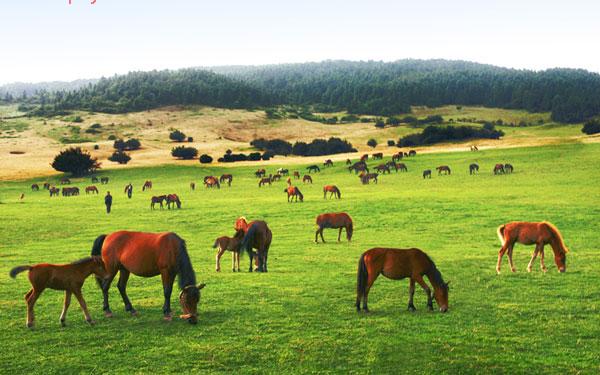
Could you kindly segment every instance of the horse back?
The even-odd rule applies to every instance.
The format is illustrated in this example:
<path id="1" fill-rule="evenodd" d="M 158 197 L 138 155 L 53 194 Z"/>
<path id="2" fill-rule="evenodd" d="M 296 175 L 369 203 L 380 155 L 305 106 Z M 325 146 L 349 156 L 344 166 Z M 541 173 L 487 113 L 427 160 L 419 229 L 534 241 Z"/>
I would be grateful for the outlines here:
<path id="1" fill-rule="evenodd" d="M 433 264 L 431 260 L 422 250 L 415 248 L 404 249 L 392 248 L 373 248 L 364 253 L 367 266 L 369 273 L 374 272 L 381 273 L 388 278 L 396 280 L 425 274 L 432 268 Z"/>

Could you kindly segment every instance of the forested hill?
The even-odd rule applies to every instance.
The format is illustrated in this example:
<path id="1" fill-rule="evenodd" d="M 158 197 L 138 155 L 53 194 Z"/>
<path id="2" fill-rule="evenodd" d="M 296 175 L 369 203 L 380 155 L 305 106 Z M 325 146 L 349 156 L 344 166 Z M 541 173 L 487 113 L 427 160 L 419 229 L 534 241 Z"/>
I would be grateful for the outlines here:
<path id="1" fill-rule="evenodd" d="M 344 109 L 354 113 L 385 115 L 397 114 L 410 111 L 410 105 L 440 106 L 445 104 L 470 105 L 522 109 L 533 111 L 551 111 L 554 121 L 577 122 L 600 113 L 600 75 L 582 70 L 566 69 L 552 69 L 538 72 L 503 68 L 461 61 L 431 60 L 402 60 L 394 62 L 374 62 L 328 61 L 316 63 L 291 64 L 260 66 L 241 66 L 206 68 L 167 71 L 139 72 L 102 79 L 94 85 L 74 91 L 52 94 L 45 102 L 55 109 L 71 109 L 76 108 L 110 112 L 126 112 L 176 104 L 200 104 L 233 108 L 245 108 L 283 104 L 313 105 L 320 104 L 337 110 Z"/>

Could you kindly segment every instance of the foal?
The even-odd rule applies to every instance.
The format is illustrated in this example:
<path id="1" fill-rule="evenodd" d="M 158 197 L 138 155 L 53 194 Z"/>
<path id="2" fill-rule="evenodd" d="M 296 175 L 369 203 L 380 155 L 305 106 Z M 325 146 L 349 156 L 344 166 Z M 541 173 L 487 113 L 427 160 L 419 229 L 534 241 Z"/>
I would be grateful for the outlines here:
<path id="1" fill-rule="evenodd" d="M 229 237 L 225 236 L 219 237 L 214 241 L 213 247 L 218 249 L 216 256 L 216 272 L 220 272 L 220 259 L 225 252 L 226 251 L 232 251 L 232 270 L 234 273 L 236 271 L 240 272 L 239 262 L 240 256 L 240 245 L 242 240 L 244 236 L 244 231 L 239 229 L 233 237 Z"/>
<path id="2" fill-rule="evenodd" d="M 19 266 L 12 269 L 9 274 L 13 279 L 20 273 L 27 270 L 30 271 L 28 275 L 32 288 L 25 296 L 27 307 L 27 320 L 26 325 L 31 329 L 34 325 L 34 306 L 41 293 L 47 288 L 58 290 L 65 290 L 65 298 L 62 312 L 60 316 L 60 322 L 62 326 L 65 326 L 66 313 L 71 301 L 71 295 L 74 294 L 78 301 L 85 316 L 86 321 L 90 324 L 95 324 L 89 313 L 84 299 L 82 295 L 81 289 L 86 278 L 93 273 L 100 278 L 104 278 L 106 274 L 104 264 L 101 257 L 91 256 L 69 264 L 61 265 L 48 264 L 44 263 L 31 266 Z"/>

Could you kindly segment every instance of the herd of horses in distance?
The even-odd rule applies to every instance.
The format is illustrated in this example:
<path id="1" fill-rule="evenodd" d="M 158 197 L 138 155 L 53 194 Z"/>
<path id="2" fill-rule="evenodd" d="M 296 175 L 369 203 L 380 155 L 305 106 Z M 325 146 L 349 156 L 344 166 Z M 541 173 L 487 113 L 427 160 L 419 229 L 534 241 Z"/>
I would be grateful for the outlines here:
<path id="1" fill-rule="evenodd" d="M 65 291 L 64 305 L 60 318 L 61 325 L 65 325 L 66 314 L 73 294 L 77 298 L 87 322 L 93 323 L 81 291 L 84 280 L 93 273 L 103 294 L 103 310 L 106 317 L 112 316 L 107 293 L 113 280 L 119 274 L 117 285 L 127 312 L 137 315 L 125 291 L 130 274 L 145 277 L 161 276 L 164 297 L 163 312 L 165 320 L 172 320 L 170 300 L 175 279 L 178 274 L 180 292 L 179 299 L 182 310 L 180 317 L 193 324 L 197 323 L 200 291 L 206 285 L 197 281 L 184 240 L 175 233 L 154 233 L 119 231 L 106 235 L 100 235 L 93 243 L 91 256 L 72 263 L 63 265 L 45 264 L 18 266 L 9 271 L 13 279 L 19 272 L 28 271 L 31 288 L 25 296 L 27 307 L 27 327 L 34 327 L 34 306 L 41 293 L 47 288 Z M 359 258 L 357 275 L 356 310 L 368 312 L 368 294 L 379 274 L 394 280 L 410 278 L 408 309 L 414 312 L 413 296 L 417 282 L 427 295 L 427 308 L 432 311 L 434 299 L 442 313 L 448 310 L 448 284 L 430 257 L 420 249 L 373 248 L 363 253 Z M 502 257 L 506 254 L 512 272 L 516 271 L 512 258 L 514 244 L 536 245 L 526 271 L 531 272 L 534 260 L 539 256 L 542 271 L 547 271 L 544 261 L 544 245 L 550 245 L 553 251 L 555 263 L 559 272 L 565 272 L 567 248 L 558 229 L 550 222 L 511 222 L 498 227 L 497 232 L 501 245 L 495 270 L 500 273 Z M 215 269 L 221 271 L 220 260 L 225 251 L 232 252 L 232 272 L 240 272 L 240 253 L 245 251 L 249 258 L 249 272 L 268 272 L 268 254 L 273 235 L 267 223 L 261 220 L 250 221 L 240 216 L 233 225 L 235 233 L 232 237 L 222 236 L 216 239 L 213 245 L 216 250 Z M 369 155 L 365 154 L 354 164 L 349 158 L 346 162 L 348 172 L 357 174 L 363 184 L 376 183 L 380 174 L 409 171 L 401 161 L 403 157 L 413 157 L 417 152 L 395 153 L 389 162 L 379 164 L 373 168 L 378 173 L 371 173 L 367 163 Z M 316 219 L 315 243 L 324 242 L 324 229 L 338 229 L 338 243 L 344 230 L 349 242 L 353 234 L 353 219 L 345 211 L 319 214 Z M 304 196 L 292 182 L 301 178 L 300 172 L 281 168 L 269 176 L 262 167 L 255 172 L 259 187 L 272 184 L 287 176 L 287 186 L 284 190 L 289 201 L 304 201 Z M 151 209 L 166 202 L 168 208 L 181 208 L 181 201 L 176 193 L 151 197 Z M 234 178 L 230 173 L 219 176 L 206 176 L 203 181 L 206 188 L 219 188 L 224 184 L 231 186 Z M 325 185 L 323 189 L 324 197 L 341 199 L 341 192 L 336 185 Z M 302 179 L 303 183 L 313 183 L 312 174 L 322 170 L 318 165 L 310 165 Z M 513 166 L 509 164 L 495 164 L 493 174 L 513 173 Z M 75 187 L 62 187 L 63 196 L 79 195 L 79 189 Z M 436 168 L 438 175 L 451 175 L 451 169 L 446 164 Z M 60 194 L 57 187 L 44 183 L 43 188 L 49 191 L 51 197 Z M 92 177 L 92 183 L 109 184 L 109 177 Z M 86 194 L 98 194 L 97 186 L 91 185 L 85 188 Z M 473 163 L 469 167 L 469 174 L 478 174 L 479 166 Z M 153 188 L 152 181 L 146 180 L 141 190 L 146 191 Z M 373 160 L 383 160 L 382 152 L 370 155 Z M 325 168 L 333 167 L 333 161 L 329 159 L 323 163 Z M 431 178 L 431 170 L 423 170 L 423 178 Z M 59 183 L 67 185 L 72 182 L 64 177 Z M 131 183 L 124 188 L 131 198 Z M 35 192 L 40 189 L 37 183 L 30 186 Z M 196 183 L 190 182 L 190 189 L 195 191 Z M 433 292 L 423 278 L 429 279 Z"/>

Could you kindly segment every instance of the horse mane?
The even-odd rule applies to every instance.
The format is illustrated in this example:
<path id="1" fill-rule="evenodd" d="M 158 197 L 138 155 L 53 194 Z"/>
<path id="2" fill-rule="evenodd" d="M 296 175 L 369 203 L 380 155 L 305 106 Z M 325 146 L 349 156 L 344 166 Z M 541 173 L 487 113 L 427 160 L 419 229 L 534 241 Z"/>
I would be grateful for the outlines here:
<path id="1" fill-rule="evenodd" d="M 70 263 L 72 265 L 77 265 L 84 264 L 90 262 L 94 260 L 94 257 L 92 256 L 87 256 L 89 257 L 85 257 Z"/>
<path id="2" fill-rule="evenodd" d="M 427 254 L 423 252 L 424 256 L 425 255 L 426 259 L 428 259 L 431 264 L 431 268 L 428 274 L 431 278 L 431 281 L 434 282 L 442 287 L 446 285 L 440 272 L 431 258 Z"/>
<path id="3" fill-rule="evenodd" d="M 295 187 L 297 193 L 302 201 L 303 199 L 303 195 L 300 190 L 296 187 L 296 189 Z"/>
<path id="4" fill-rule="evenodd" d="M 542 222 L 548 226 L 551 231 L 553 234 L 555 240 L 557 240 L 559 247 L 563 254 L 565 254 L 569 252 L 569 250 L 566 246 L 558 228 L 551 223 L 547 221 Z"/>
<path id="5" fill-rule="evenodd" d="M 187 250 L 185 241 L 180 237 L 173 233 L 175 237 L 179 242 L 179 246 L 177 256 L 177 269 L 179 276 L 179 285 L 180 289 L 184 289 L 187 286 L 196 285 L 196 280 L 195 273 L 192 266 Z"/>

